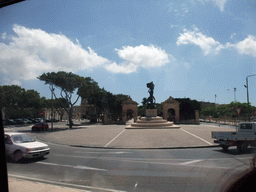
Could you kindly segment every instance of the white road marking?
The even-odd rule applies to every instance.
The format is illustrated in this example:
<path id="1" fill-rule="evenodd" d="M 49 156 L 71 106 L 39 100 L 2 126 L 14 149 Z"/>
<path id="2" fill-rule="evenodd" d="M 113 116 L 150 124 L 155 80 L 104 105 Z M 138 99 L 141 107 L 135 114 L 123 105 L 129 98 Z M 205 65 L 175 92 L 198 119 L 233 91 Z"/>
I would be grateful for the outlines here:
<path id="1" fill-rule="evenodd" d="M 119 192 L 123 192 L 121 190 L 117 190 L 113 189 L 103 188 L 90 186 L 75 184 L 67 183 L 49 180 L 47 180 L 36 178 L 29 177 L 25 176 L 10 174 L 8 174 L 8 177 L 11 177 L 19 179 L 23 179 L 33 181 L 45 183 L 50 184 L 58 185 L 68 187 L 73 187 L 81 189 L 87 189 L 103 191 Z"/>
<path id="2" fill-rule="evenodd" d="M 64 157 L 62 156 L 77 158 L 86 158 L 91 159 L 91 158 L 95 159 L 104 160 L 114 160 L 121 161 L 125 160 L 140 161 L 155 161 L 153 162 L 162 161 L 185 161 L 183 160 L 192 161 L 196 159 L 192 159 L 170 158 L 166 158 L 162 159 L 158 158 L 133 158 L 125 157 L 127 158 L 121 157 L 105 157 L 89 156 L 73 155 L 55 154 L 51 154 L 54 156 L 59 156 Z M 227 160 L 249 159 L 249 160 L 253 157 L 249 156 L 247 157 L 232 157 L 214 158 L 204 158 L 199 160 L 206 161 L 217 161 L 222 160 L 229 161 Z"/>
<path id="3" fill-rule="evenodd" d="M 200 137 L 185 130 L 181 128 L 179 129 L 197 138 L 206 143 L 210 145 L 214 145 L 213 144 Z"/>
<path id="4" fill-rule="evenodd" d="M 108 151 L 104 152 L 94 152 L 80 151 L 75 151 L 75 153 L 90 154 L 120 154 L 129 153 L 133 153 L 131 152 L 124 152 L 120 151 L 114 152 L 106 152 Z"/>
<path id="5" fill-rule="evenodd" d="M 194 160 L 181 163 L 178 164 L 182 165 L 186 165 L 196 163 L 201 161 L 203 160 L 199 160 L 198 158 L 198 160 Z"/>
<path id="6" fill-rule="evenodd" d="M 84 166 L 78 165 L 75 166 L 71 165 L 59 164 L 47 162 L 35 162 L 38 164 L 50 165 L 55 166 L 70 167 L 70 168 L 81 169 L 91 170 L 100 171 L 107 171 L 109 170 L 97 168 Z"/>
<path id="7" fill-rule="evenodd" d="M 165 161 L 170 160 L 168 161 L 175 160 L 185 160 L 183 159 L 164 159 L 166 160 L 160 159 L 152 159 L 134 158 L 118 158 L 100 157 L 95 157 L 83 156 L 59 155 L 55 155 L 58 156 L 69 156 L 75 158 L 85 158 L 85 159 L 89 158 L 95 159 L 95 158 L 108 161 L 116 161 L 133 163 L 150 164 L 164 165 L 171 166 L 169 165 L 176 166 L 189 166 L 202 168 L 213 169 L 233 169 L 233 167 L 222 167 L 214 166 L 196 165 L 191 165 L 193 162 L 189 164 L 190 163 L 184 164 L 173 162 L 158 162 L 161 161 Z M 201 159 L 201 161 L 208 160 L 212 160 L 210 159 Z M 241 169 L 243 170 L 245 168 L 235 168 L 237 169 Z M 187 160 L 189 160 L 188 158 Z"/>
<path id="8" fill-rule="evenodd" d="M 121 132 L 115 137 L 104 146 L 105 147 L 107 147 L 109 145 L 122 134 L 125 130 L 125 129 Z"/>

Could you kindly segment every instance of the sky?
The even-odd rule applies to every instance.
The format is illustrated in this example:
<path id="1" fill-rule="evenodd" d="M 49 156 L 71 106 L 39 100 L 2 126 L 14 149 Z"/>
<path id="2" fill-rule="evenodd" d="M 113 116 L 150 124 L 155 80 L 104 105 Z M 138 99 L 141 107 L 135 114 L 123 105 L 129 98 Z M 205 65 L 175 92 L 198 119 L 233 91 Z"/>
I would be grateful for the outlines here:
<path id="1" fill-rule="evenodd" d="M 0 13 L 0 85 L 18 85 L 26 89 L 34 89 L 46 98 L 50 98 L 51 94 L 48 86 L 36 78 L 44 72 L 63 71 L 72 72 L 81 76 L 90 77 L 99 83 L 100 87 L 115 94 L 123 94 L 130 95 L 133 100 L 141 104 L 142 99 L 149 96 L 146 84 L 152 81 L 155 85 L 154 94 L 157 103 L 163 102 L 171 96 L 175 98 L 188 98 L 208 102 L 215 102 L 225 104 L 234 101 L 247 102 L 246 85 L 246 76 L 256 74 L 256 2 L 251 0 L 183 0 L 161 0 L 157 1 L 143 0 L 137 1 L 97 0 L 77 1 L 69 0 L 65 1 L 51 0 L 29 0 L 24 2 L 1 8 Z M 248 77 L 250 102 L 256 107 L 256 76 Z"/>

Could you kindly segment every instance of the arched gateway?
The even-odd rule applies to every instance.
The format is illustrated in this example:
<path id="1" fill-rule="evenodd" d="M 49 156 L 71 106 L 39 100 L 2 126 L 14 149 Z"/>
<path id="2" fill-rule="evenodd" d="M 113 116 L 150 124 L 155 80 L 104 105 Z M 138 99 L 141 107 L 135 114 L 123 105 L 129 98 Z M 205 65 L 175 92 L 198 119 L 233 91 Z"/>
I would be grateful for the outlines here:
<path id="1" fill-rule="evenodd" d="M 137 111 L 137 107 L 138 103 L 134 101 L 129 97 L 129 98 L 122 103 L 122 120 L 125 125 L 126 121 L 127 113 L 128 110 L 133 112 L 134 122 L 138 121 L 137 120 L 137 115 L 138 115 Z"/>
<path id="2" fill-rule="evenodd" d="M 179 102 L 175 100 L 170 96 L 166 101 L 162 103 L 163 109 L 163 119 L 166 119 L 167 121 L 168 115 L 168 109 L 170 113 L 170 111 L 174 111 L 171 113 L 175 115 L 174 120 L 175 118 L 175 123 L 179 123 L 180 119 L 180 110 L 179 106 L 180 104 Z"/>

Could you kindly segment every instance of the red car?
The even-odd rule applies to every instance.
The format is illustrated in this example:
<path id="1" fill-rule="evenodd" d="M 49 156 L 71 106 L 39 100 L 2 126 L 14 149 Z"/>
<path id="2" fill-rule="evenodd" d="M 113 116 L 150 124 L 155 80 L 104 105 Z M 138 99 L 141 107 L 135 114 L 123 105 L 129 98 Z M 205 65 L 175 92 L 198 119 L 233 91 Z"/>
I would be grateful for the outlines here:
<path id="1" fill-rule="evenodd" d="M 43 131 L 48 130 L 49 127 L 47 123 L 41 122 L 40 123 L 36 123 L 32 128 L 32 131 Z"/>

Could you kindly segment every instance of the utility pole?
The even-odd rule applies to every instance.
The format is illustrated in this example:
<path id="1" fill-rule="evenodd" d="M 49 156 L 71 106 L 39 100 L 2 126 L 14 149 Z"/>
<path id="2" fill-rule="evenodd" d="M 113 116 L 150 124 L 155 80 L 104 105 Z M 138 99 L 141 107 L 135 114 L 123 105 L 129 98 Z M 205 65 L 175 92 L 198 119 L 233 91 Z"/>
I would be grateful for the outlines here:
<path id="1" fill-rule="evenodd" d="M 246 88 L 247 88 L 247 100 L 248 114 L 248 120 L 250 121 L 249 107 L 249 90 L 248 85 L 249 87 L 248 82 L 248 77 L 255 76 L 256 76 L 256 74 L 252 74 L 254 75 L 248 75 L 246 78 L 246 85 L 243 86 Z"/>
<path id="2" fill-rule="evenodd" d="M 215 94 L 215 109 L 216 107 L 216 102 L 217 94 Z"/>
<path id="3" fill-rule="evenodd" d="M 235 87 L 234 89 L 234 102 L 236 102 L 236 91 L 237 91 Z"/>
<path id="4" fill-rule="evenodd" d="M 51 91 L 51 131 L 53 131 L 53 90 L 54 92 L 53 83 L 50 88 L 49 86 L 49 88 Z"/>

